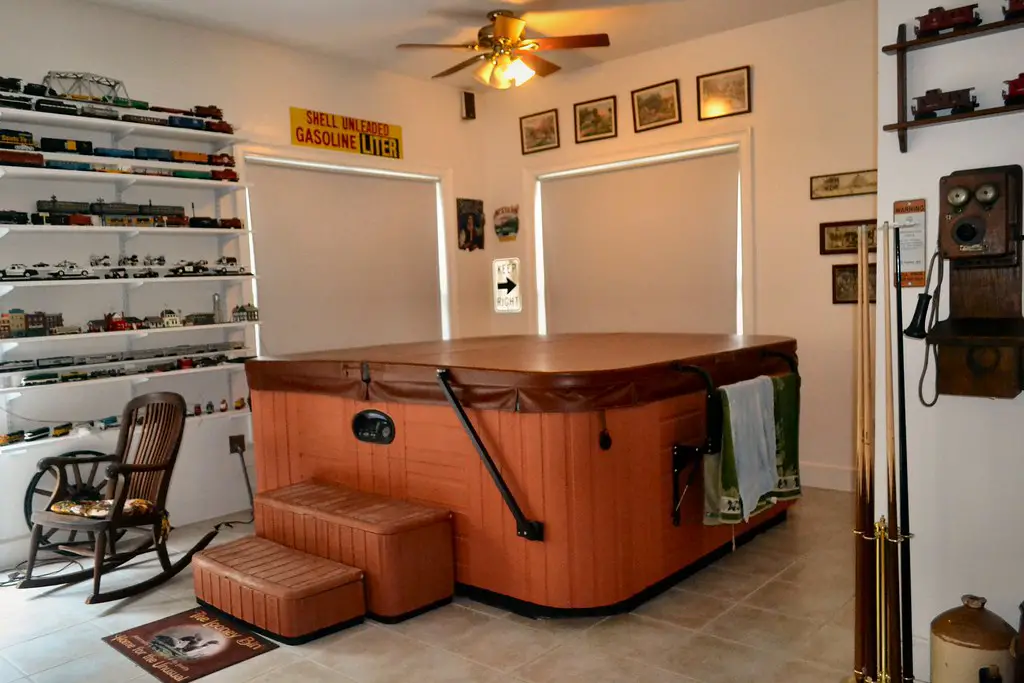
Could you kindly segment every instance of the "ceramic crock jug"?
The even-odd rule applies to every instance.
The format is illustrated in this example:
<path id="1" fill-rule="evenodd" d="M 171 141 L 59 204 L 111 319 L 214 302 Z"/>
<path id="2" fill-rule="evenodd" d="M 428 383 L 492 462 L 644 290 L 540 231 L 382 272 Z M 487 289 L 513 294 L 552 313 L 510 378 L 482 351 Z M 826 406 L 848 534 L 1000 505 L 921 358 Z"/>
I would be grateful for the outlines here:
<path id="1" fill-rule="evenodd" d="M 986 667 L 996 665 L 1004 680 L 1013 680 L 1014 660 L 1011 651 L 1011 644 L 1017 636 L 1017 631 L 996 614 L 985 609 L 986 598 L 966 594 L 961 598 L 963 605 L 939 614 L 931 623 L 931 683 L 963 683 L 979 680 L 979 671 Z"/>

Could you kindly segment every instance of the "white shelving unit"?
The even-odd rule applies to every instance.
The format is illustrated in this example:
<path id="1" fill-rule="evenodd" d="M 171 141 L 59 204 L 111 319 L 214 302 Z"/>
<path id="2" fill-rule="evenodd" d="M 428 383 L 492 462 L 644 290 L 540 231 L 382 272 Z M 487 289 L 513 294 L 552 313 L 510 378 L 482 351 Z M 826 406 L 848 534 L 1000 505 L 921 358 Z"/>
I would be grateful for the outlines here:
<path id="1" fill-rule="evenodd" d="M 234 305 L 256 303 L 256 274 L 164 277 L 177 257 L 152 268 L 162 275 L 156 278 L 0 280 L 0 314 L 14 309 L 63 315 L 65 326 L 78 327 L 112 312 L 141 318 L 161 313 L 161 305 L 135 302 L 160 300 L 165 308 L 188 308 L 181 313 L 209 312 L 209 301 L 219 302 L 216 324 L 32 337 L 0 338 L 0 362 L 70 356 L 83 359 L 149 348 L 166 337 L 168 344 L 188 345 L 227 341 L 240 342 L 241 349 L 96 363 L 80 362 L 56 368 L 39 367 L 0 372 L 0 435 L 65 422 L 80 423 L 120 414 L 126 402 L 142 389 L 178 391 L 191 405 L 228 400 L 231 411 L 188 418 L 189 432 L 250 420 L 250 410 L 233 410 L 234 401 L 247 395 L 242 363 L 233 363 L 160 372 L 145 372 L 146 367 L 222 354 L 231 359 L 255 354 L 259 323 L 230 320 Z M 157 175 L 0 165 L 0 209 L 34 213 L 36 201 L 58 195 L 61 200 L 121 202 L 202 206 L 201 214 L 220 218 L 249 216 L 245 183 Z M 109 255 L 114 268 L 119 256 L 146 252 L 133 242 L 160 238 L 160 248 L 184 249 L 190 260 L 203 258 L 213 264 L 219 256 L 233 256 L 252 274 L 250 229 L 160 228 L 156 227 L 19 225 L 0 224 L 0 270 L 13 263 L 56 262 L 70 249 L 78 249 L 72 259 L 93 275 L 105 275 L 112 267 L 89 267 L 83 250 Z M 116 120 L 0 108 L 0 128 L 30 131 L 38 139 L 44 136 L 92 141 L 94 146 L 115 148 L 156 147 L 207 153 L 230 153 L 243 140 L 237 135 Z M 224 167 L 101 156 L 42 152 L 47 160 L 183 171 L 209 171 Z M 71 435 L 1 446 L 0 456 L 52 446 L 67 451 L 72 440 L 118 432 L 77 427 Z M 118 368 L 136 373 L 21 387 L 23 377 L 41 373 L 87 373 Z M 118 112 L 163 118 L 161 114 L 121 108 Z M 125 267 L 131 275 L 147 266 Z M 191 303 L 174 305 L 178 297 Z"/>

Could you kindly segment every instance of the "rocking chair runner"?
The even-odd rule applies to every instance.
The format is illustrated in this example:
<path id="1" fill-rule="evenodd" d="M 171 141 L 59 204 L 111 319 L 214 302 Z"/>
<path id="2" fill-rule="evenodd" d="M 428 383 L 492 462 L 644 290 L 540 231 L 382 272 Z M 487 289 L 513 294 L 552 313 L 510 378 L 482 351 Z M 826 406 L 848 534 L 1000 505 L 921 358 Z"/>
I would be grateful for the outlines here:
<path id="1" fill-rule="evenodd" d="M 171 563 L 166 546 L 167 532 L 166 498 L 185 427 L 186 403 L 180 395 L 173 393 L 151 393 L 132 399 L 125 408 L 116 452 L 111 455 L 92 457 L 46 457 L 37 464 L 40 470 L 52 468 L 57 471 L 57 485 L 46 510 L 32 514 L 33 526 L 26 578 L 19 584 L 19 589 L 69 584 L 93 578 L 93 592 L 85 603 L 94 604 L 117 600 L 147 591 L 171 579 L 190 563 L 193 555 L 206 547 L 217 534 L 216 528 L 207 534 L 175 563 Z M 31 578 L 40 545 L 46 546 L 44 532 L 55 529 L 81 533 L 95 539 L 94 547 L 62 546 L 63 551 L 94 558 L 94 568 L 61 575 Z M 108 463 L 106 500 L 100 503 L 76 504 L 68 499 L 69 483 L 68 468 Z M 151 550 L 156 552 L 163 571 L 155 576 L 136 584 L 104 593 L 100 591 L 102 575 Z M 135 545 L 118 552 L 117 544 L 126 531 L 147 528 L 149 534 L 131 540 Z M 97 518 L 97 509 L 108 509 L 104 516 Z"/>

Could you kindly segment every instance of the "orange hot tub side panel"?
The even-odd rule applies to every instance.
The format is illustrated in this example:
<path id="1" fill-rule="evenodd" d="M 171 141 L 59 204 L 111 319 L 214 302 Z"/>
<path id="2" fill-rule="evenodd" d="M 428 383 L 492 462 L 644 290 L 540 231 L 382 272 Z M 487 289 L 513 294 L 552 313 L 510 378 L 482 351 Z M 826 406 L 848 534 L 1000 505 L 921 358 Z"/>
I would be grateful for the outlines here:
<path id="1" fill-rule="evenodd" d="M 536 543 L 519 538 L 512 518 L 450 406 L 401 403 L 370 403 L 329 395 L 272 391 L 252 391 L 258 488 L 262 492 L 314 478 L 396 498 L 444 507 L 453 511 L 457 581 L 541 606 L 576 609 L 608 606 L 621 602 L 699 560 L 741 534 L 780 515 L 791 504 L 780 504 L 737 528 L 703 526 L 703 488 L 699 476 L 683 503 L 681 527 L 671 525 L 671 446 L 677 443 L 700 443 L 704 433 L 703 394 L 695 393 L 637 407 L 607 410 L 605 422 L 614 442 L 608 452 L 598 448 L 599 413 L 522 413 L 471 410 L 467 412 L 527 517 L 545 523 L 545 541 Z M 395 421 L 397 438 L 388 446 L 373 446 L 355 440 L 350 427 L 354 414 L 369 407 L 385 411 Z"/>

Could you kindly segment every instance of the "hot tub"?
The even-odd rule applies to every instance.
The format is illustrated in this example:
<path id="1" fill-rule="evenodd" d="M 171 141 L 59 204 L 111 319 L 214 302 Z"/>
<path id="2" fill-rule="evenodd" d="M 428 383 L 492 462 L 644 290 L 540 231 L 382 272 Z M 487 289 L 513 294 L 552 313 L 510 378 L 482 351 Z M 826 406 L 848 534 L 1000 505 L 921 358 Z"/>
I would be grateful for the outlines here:
<path id="1" fill-rule="evenodd" d="M 796 341 L 786 337 L 623 333 L 495 337 L 383 346 L 254 359 L 245 365 L 251 390 L 258 490 L 265 491 L 314 478 L 392 497 L 447 507 L 454 513 L 456 576 L 460 592 L 531 615 L 604 614 L 630 610 L 740 539 L 783 519 L 792 501 L 778 503 L 746 522 L 732 526 L 705 526 L 701 476 L 688 478 L 693 484 L 678 506 L 690 467 L 698 467 L 707 443 L 709 398 L 716 387 L 765 374 L 796 371 Z"/>

